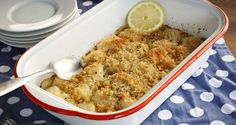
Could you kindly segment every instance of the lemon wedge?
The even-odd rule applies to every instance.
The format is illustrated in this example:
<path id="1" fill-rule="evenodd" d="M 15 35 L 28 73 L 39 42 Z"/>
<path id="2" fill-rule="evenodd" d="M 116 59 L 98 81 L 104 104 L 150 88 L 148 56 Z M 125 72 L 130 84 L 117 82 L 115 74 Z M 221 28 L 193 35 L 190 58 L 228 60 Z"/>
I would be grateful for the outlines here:
<path id="1" fill-rule="evenodd" d="M 159 29 L 162 25 L 163 25 L 165 16 L 164 17 L 164 12 L 163 8 L 159 3 L 149 0 L 145 0 L 135 5 L 129 12 L 127 16 L 127 22 L 128 26 L 136 30 L 147 32 L 152 32 Z"/>

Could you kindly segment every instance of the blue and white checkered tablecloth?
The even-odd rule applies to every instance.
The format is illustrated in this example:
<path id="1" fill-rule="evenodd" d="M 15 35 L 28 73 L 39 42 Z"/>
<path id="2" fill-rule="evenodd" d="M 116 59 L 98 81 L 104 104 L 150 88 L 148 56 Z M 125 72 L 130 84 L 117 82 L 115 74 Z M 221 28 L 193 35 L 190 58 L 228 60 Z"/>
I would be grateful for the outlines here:
<path id="1" fill-rule="evenodd" d="M 224 39 L 220 39 L 213 47 L 211 51 L 211 55 L 207 62 L 204 63 L 200 69 L 196 72 L 173 94 L 142 123 L 142 125 L 236 125 L 236 64 L 235 57 L 230 52 L 225 43 Z M 30 125 L 34 124 L 47 125 L 64 125 L 64 122 L 48 113 L 40 107 L 33 103 L 24 95 L 23 91 L 20 88 L 0 98 L 0 119 L 6 117 L 12 118 L 18 125 Z M 26 49 L 11 47 L 0 42 L 0 82 L 14 78 L 13 73 L 15 62 Z M 81 13 L 82 13 L 91 8 L 95 5 L 100 2 L 99 0 L 87 1 L 78 0 L 78 6 Z"/>

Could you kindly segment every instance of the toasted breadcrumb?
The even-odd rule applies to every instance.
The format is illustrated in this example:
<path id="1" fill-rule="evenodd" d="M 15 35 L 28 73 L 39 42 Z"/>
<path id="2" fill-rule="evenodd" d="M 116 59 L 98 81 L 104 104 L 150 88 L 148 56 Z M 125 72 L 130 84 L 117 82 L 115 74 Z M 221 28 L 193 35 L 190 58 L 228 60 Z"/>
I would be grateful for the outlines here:
<path id="1" fill-rule="evenodd" d="M 133 104 L 145 94 L 183 60 L 202 42 L 200 38 L 192 36 L 180 30 L 171 28 L 167 26 L 163 26 L 160 30 L 149 34 L 136 31 L 129 28 L 120 29 L 117 33 L 99 42 L 97 46 L 87 54 L 81 58 L 81 64 L 83 69 L 79 74 L 75 74 L 70 81 L 63 80 L 56 76 L 55 75 L 50 78 L 45 80 L 41 83 L 41 87 L 51 93 L 62 98 L 71 103 L 83 109 L 95 112 L 114 112 L 128 107 Z"/>

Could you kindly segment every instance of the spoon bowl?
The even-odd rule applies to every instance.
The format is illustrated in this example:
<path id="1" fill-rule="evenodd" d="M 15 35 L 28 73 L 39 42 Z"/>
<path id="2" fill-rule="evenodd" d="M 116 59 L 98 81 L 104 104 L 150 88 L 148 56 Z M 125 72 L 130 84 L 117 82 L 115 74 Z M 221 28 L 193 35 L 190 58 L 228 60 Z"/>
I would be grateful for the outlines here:
<path id="1" fill-rule="evenodd" d="M 48 73 L 53 72 L 59 77 L 62 79 L 66 80 L 70 80 L 72 75 L 78 72 L 80 68 L 80 64 L 77 58 L 73 57 L 65 57 L 67 58 L 63 58 L 52 61 L 49 65 L 48 68 L 33 74 L 27 76 L 21 77 L 15 78 L 17 79 L 10 80 L 0 83 L 0 96 L 2 96 L 20 87 L 25 84 L 30 80 L 34 78 Z"/>

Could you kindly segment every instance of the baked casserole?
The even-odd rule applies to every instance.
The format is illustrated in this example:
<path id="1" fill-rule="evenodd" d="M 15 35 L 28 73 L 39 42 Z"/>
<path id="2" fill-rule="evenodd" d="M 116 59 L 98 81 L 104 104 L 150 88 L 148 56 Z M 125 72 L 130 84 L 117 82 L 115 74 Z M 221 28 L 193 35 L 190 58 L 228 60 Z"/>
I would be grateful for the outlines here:
<path id="1" fill-rule="evenodd" d="M 83 109 L 95 112 L 114 112 L 125 108 L 131 105 L 137 101 L 183 60 L 203 41 L 201 38 L 187 34 L 186 32 L 164 25 L 157 31 L 150 33 L 145 33 L 128 28 L 128 27 L 120 29 L 114 34 L 98 43 L 92 50 L 81 58 L 81 65 L 82 69 L 79 73 L 74 75 L 70 80 L 63 80 L 54 75 L 49 78 L 42 81 L 41 88 Z"/>

